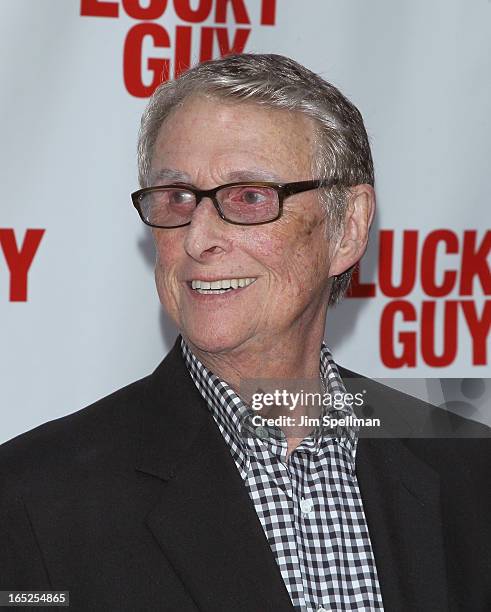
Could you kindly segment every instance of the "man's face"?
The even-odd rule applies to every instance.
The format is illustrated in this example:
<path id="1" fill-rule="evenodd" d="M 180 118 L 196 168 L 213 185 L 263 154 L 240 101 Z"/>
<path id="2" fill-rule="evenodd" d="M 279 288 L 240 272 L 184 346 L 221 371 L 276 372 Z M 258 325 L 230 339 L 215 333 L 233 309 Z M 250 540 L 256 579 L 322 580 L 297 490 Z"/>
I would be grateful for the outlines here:
<path id="1" fill-rule="evenodd" d="M 301 338 L 314 326 L 322 334 L 328 299 L 328 281 L 331 256 L 329 242 L 326 238 L 325 215 L 315 190 L 292 196 L 285 200 L 282 218 L 274 222 L 258 226 L 238 226 L 222 221 L 210 199 L 203 199 L 194 212 L 190 226 L 173 229 L 153 229 L 157 252 L 156 281 L 160 300 L 187 340 L 202 351 L 216 353 L 252 349 L 256 351 L 285 339 Z M 311 171 L 314 131 L 312 121 L 300 114 L 268 109 L 251 104 L 229 104 L 203 97 L 190 99 L 163 123 L 155 145 L 152 172 L 161 174 L 156 184 L 185 182 L 201 189 L 209 189 L 224 183 L 248 180 L 269 180 L 281 183 L 312 179 Z M 190 286 L 192 280 L 211 281 L 220 279 L 254 279 L 251 284 L 219 294 L 201 294 Z"/>

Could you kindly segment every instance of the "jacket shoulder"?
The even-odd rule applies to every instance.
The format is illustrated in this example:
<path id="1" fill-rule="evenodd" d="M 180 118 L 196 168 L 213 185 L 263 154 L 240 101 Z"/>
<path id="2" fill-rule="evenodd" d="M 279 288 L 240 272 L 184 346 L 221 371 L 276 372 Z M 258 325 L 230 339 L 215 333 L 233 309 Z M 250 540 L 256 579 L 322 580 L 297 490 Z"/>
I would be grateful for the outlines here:
<path id="1" fill-rule="evenodd" d="M 41 477 L 43 473 L 53 473 L 66 468 L 68 464 L 88 465 L 97 456 L 117 452 L 119 448 L 127 444 L 137 426 L 142 397 L 148 376 L 118 390 L 88 406 L 68 415 L 47 422 L 15 437 L 0 445 L 0 487 L 7 481 L 20 482 Z"/>
<path id="2" fill-rule="evenodd" d="M 459 438 L 464 439 L 491 438 L 491 427 L 436 406 L 338 365 L 339 371 L 347 390 L 362 392 L 364 396 L 364 403 L 362 407 L 360 416 L 369 417 L 378 416 L 387 430 L 393 437 L 410 438 Z"/>
<path id="3" fill-rule="evenodd" d="M 400 439 L 404 447 L 437 472 L 445 481 L 446 486 L 453 490 L 459 488 L 459 494 L 463 497 L 485 499 L 491 504 L 491 496 L 483 495 L 483 483 L 489 483 L 491 462 L 491 428 L 485 425 L 437 407 L 339 366 L 340 373 L 347 387 L 366 388 L 369 409 L 369 413 L 361 416 L 380 416 L 385 431 L 382 436 L 372 435 L 383 439 L 377 440 L 379 448 L 391 447 L 391 438 Z M 373 437 L 369 430 L 367 437 Z"/>

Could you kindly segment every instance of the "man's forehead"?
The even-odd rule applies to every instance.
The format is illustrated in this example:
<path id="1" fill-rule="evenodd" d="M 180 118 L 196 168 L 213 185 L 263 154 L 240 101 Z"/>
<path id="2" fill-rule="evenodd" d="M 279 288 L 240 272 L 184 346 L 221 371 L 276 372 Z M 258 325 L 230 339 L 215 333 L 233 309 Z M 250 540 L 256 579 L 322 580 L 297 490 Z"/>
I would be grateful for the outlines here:
<path id="1" fill-rule="evenodd" d="M 229 104 L 194 96 L 169 115 L 161 125 L 154 146 L 150 177 L 151 184 L 174 182 L 194 183 L 198 176 L 207 175 L 214 185 L 233 182 L 250 181 L 290 182 L 295 179 L 306 180 L 311 172 L 312 158 L 315 154 L 315 130 L 310 118 L 282 109 L 272 109 L 253 103 L 236 102 Z"/>
<path id="2" fill-rule="evenodd" d="M 209 123 L 220 129 L 232 130 L 236 129 L 245 137 L 264 134 L 268 139 L 277 134 L 281 139 L 287 139 L 291 135 L 300 135 L 308 141 L 315 139 L 318 125 L 315 119 L 300 110 L 281 108 L 251 100 L 242 100 L 197 94 L 193 94 L 185 99 L 171 111 L 161 124 L 159 130 L 159 134 L 166 133 L 166 139 L 176 133 L 179 139 L 181 129 L 192 130 L 198 130 Z M 244 125 L 248 127 L 244 133 Z"/>

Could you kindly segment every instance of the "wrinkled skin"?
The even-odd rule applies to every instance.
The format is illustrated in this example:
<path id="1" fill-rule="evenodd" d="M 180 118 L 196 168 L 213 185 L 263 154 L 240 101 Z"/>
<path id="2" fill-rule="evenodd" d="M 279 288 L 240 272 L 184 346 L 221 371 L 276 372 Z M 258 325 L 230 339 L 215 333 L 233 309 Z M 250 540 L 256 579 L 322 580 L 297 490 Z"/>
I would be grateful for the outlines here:
<path id="1" fill-rule="evenodd" d="M 354 188 L 343 231 L 330 241 L 326 239 L 326 217 L 316 190 L 294 195 L 284 201 L 283 217 L 266 225 L 248 227 L 232 225 L 220 219 L 211 201 L 205 198 L 195 210 L 190 226 L 173 229 L 155 229 L 153 233 L 157 249 L 156 282 L 161 302 L 201 361 L 238 390 L 241 378 L 266 377 L 318 377 L 320 345 L 323 337 L 331 277 L 341 273 L 356 262 L 364 252 L 369 225 L 373 214 L 373 188 L 363 185 Z M 152 163 L 153 173 L 171 170 L 175 178 L 156 180 L 157 184 L 176 182 L 176 177 L 203 190 L 237 180 L 268 180 L 290 182 L 310 179 L 314 144 L 314 126 L 310 119 L 300 114 L 270 109 L 247 103 L 227 103 L 204 97 L 187 99 L 162 125 L 156 142 Z M 195 294 L 186 283 L 192 279 L 244 278 L 257 277 L 253 284 L 239 291 L 210 296 Z"/>

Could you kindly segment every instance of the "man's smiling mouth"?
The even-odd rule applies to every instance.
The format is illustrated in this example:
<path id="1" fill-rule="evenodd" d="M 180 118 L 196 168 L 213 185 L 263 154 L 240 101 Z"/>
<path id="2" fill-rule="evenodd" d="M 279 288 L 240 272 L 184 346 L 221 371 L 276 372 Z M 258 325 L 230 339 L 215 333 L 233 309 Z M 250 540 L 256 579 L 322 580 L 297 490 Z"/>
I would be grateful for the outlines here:
<path id="1" fill-rule="evenodd" d="M 247 277 L 245 278 L 230 278 L 208 281 L 198 279 L 194 279 L 188 283 L 193 290 L 201 294 L 220 294 L 233 291 L 237 289 L 244 288 L 250 285 L 256 281 L 258 277 Z"/>

